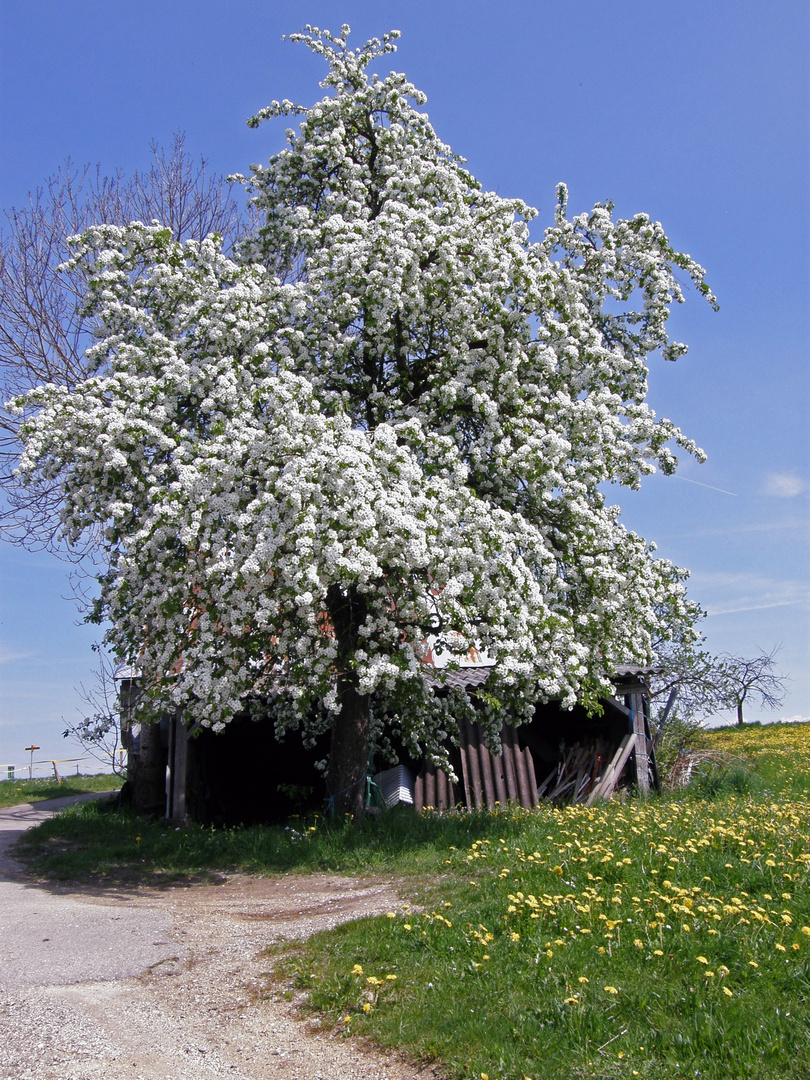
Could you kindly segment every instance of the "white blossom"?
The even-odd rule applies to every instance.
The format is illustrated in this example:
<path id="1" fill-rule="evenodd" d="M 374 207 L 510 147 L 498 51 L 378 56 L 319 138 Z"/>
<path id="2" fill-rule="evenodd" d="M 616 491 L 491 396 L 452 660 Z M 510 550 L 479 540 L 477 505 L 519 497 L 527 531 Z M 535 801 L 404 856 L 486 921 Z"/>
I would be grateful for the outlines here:
<path id="1" fill-rule="evenodd" d="M 60 480 L 64 499 L 61 527 L 68 544 L 101 528 L 106 568 L 99 576 L 98 615 L 110 620 L 109 642 L 121 656 L 136 656 L 154 707 L 182 706 L 189 717 L 219 730 L 247 699 L 273 696 L 278 728 L 298 722 L 320 731 L 341 711 L 340 678 L 371 700 L 373 729 L 392 723 L 414 749 L 435 755 L 465 702 L 457 693 L 439 700 L 424 687 L 422 660 L 429 635 L 458 660 L 475 644 L 496 662 L 481 716 L 495 733 L 505 710 L 528 717 L 538 697 L 594 703 L 616 663 L 648 660 L 661 615 L 688 624 L 694 613 L 683 592 L 684 575 L 622 524 L 602 493 L 606 482 L 634 488 L 653 470 L 674 471 L 673 445 L 700 458 L 703 452 L 646 404 L 650 354 L 672 359 L 686 351 L 665 333 L 670 305 L 683 299 L 678 270 L 709 297 L 702 267 L 672 249 L 660 225 L 643 216 L 614 221 L 609 203 L 568 219 L 566 189 L 558 187 L 556 218 L 538 243 L 529 236 L 535 209 L 483 190 L 418 111 L 426 99 L 399 73 L 369 80 L 365 65 L 394 49 L 395 33 L 349 51 L 343 26 L 340 38 L 311 28 L 295 38 L 328 60 L 327 96 L 310 109 L 275 101 L 253 120 L 298 115 L 301 128 L 286 131 L 286 147 L 246 181 L 262 226 L 229 260 L 216 237 L 179 245 L 160 224 L 95 227 L 74 241 L 71 268 L 87 275 L 87 309 L 98 321 L 89 377 L 72 389 L 43 386 L 15 404 L 29 411 L 21 471 L 29 482 Z M 337 644 L 326 613 L 335 589 L 356 597 L 362 616 L 349 652 Z"/>

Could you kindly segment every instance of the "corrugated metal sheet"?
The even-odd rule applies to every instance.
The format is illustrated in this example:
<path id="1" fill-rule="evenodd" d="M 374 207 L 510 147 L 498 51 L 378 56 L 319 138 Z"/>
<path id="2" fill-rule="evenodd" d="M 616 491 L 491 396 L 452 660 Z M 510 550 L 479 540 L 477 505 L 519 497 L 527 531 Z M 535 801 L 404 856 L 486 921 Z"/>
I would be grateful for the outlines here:
<path id="1" fill-rule="evenodd" d="M 463 720 L 460 726 L 459 746 L 455 753 L 454 768 L 460 779 L 457 783 L 451 782 L 444 770 L 426 762 L 416 780 L 414 802 L 417 812 L 427 807 L 443 810 L 464 806 L 470 809 L 492 809 L 512 802 L 530 809 L 538 804 L 537 786 L 533 759 L 529 749 L 520 747 L 516 729 L 505 725 L 501 733 L 501 753 L 493 754 L 485 743 L 481 725 Z"/>
<path id="2" fill-rule="evenodd" d="M 377 774 L 374 779 L 387 809 L 402 803 L 413 805 L 414 801 L 415 780 L 405 765 L 399 765 L 395 767 Z"/>
<path id="3" fill-rule="evenodd" d="M 461 807 L 490 810 L 512 803 L 531 810 L 544 800 L 593 804 L 596 800 L 610 797 L 618 786 L 635 782 L 642 791 L 658 786 L 657 773 L 651 771 L 647 787 L 643 783 L 641 769 L 647 769 L 647 757 L 638 752 L 639 740 L 645 738 L 644 732 L 631 731 L 616 745 L 603 738 L 591 739 L 564 749 L 554 767 L 538 784 L 533 756 L 529 747 L 521 747 L 515 727 L 505 726 L 501 732 L 501 752 L 495 755 L 486 744 L 481 725 L 463 720 L 460 725 L 459 746 L 453 752 L 453 765 L 459 781 L 452 783 L 444 771 L 426 762 L 415 781 L 413 802 L 417 812 L 429 808 L 441 811 Z"/>

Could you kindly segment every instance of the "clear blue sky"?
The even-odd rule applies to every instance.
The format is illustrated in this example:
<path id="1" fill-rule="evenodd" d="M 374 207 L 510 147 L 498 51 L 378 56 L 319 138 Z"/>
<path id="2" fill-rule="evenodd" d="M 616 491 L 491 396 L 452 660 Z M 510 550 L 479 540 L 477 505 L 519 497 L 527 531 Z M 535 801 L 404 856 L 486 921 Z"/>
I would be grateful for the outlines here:
<path id="1" fill-rule="evenodd" d="M 806 0 L 651 3 L 647 0 L 562 3 L 470 0 L 411 0 L 407 3 L 181 0 L 120 4 L 90 0 L 31 0 L 2 6 L 0 19 L 0 207 L 14 205 L 67 158 L 130 171 L 147 163 L 150 139 L 169 144 L 176 129 L 221 172 L 244 171 L 282 146 L 284 121 L 249 131 L 244 120 L 275 97 L 313 103 L 325 68 L 303 48 L 280 40 L 308 23 L 336 30 L 348 21 L 356 43 L 395 27 L 403 31 L 398 53 L 379 68 L 402 70 L 429 95 L 427 109 L 440 136 L 466 158 L 483 185 L 538 206 L 541 226 L 551 218 L 556 182 L 568 183 L 572 212 L 610 198 L 621 216 L 643 211 L 662 221 L 673 243 L 704 265 L 722 308 L 716 315 L 693 294 L 673 318 L 677 337 L 690 343 L 690 354 L 675 365 L 653 362 L 650 400 L 708 451 L 708 464 L 685 463 L 679 479 L 653 478 L 637 496 L 616 491 L 627 524 L 658 544 L 660 552 L 692 570 L 691 594 L 710 612 L 704 626 L 711 649 L 745 654 L 782 644 L 780 666 L 792 679 L 781 717 L 810 717 L 810 589 L 808 578 L 810 263 L 810 156 L 808 152 L 810 13 Z M 70 716 L 79 702 L 73 688 L 90 674 L 96 629 L 76 626 L 66 566 L 49 557 L 0 546 L 0 763 L 25 761 L 22 748 L 35 740 L 45 756 L 72 757 L 72 748 L 59 737 L 61 715 Z"/>

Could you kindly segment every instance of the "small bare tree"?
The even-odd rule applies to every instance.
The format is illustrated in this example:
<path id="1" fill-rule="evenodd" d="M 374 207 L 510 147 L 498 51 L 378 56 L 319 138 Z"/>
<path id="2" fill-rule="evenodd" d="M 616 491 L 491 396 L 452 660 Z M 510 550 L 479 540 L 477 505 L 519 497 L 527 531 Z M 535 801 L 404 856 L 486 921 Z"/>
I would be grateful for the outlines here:
<path id="1" fill-rule="evenodd" d="M 84 708 L 77 708 L 81 718 L 77 722 L 64 721 L 67 725 L 62 737 L 75 739 L 91 757 L 112 769 L 114 773 L 122 775 L 125 770 L 122 760 L 122 734 L 119 699 L 115 679 L 115 668 L 113 662 L 104 652 L 100 645 L 96 644 L 91 647 L 98 657 L 98 665 L 93 673 L 94 683 L 88 688 L 80 684 L 78 692 L 89 712 Z"/>
<path id="2" fill-rule="evenodd" d="M 775 658 L 781 647 L 777 646 L 769 652 L 762 650 L 754 658 L 735 657 L 727 655 L 721 657 L 724 707 L 736 709 L 738 726 L 744 724 L 743 708 L 746 701 L 754 700 L 759 702 L 760 706 L 766 709 L 775 709 L 781 707 L 786 691 L 788 678 L 780 674 L 776 668 Z"/>
<path id="3" fill-rule="evenodd" d="M 54 491 L 44 486 L 23 491 L 13 476 L 20 450 L 18 433 L 21 417 L 10 414 L 3 405 L 12 397 L 45 382 L 71 387 L 85 375 L 84 351 L 92 339 L 92 327 L 80 313 L 86 283 L 75 274 L 59 269 L 68 257 L 67 238 L 99 223 L 125 225 L 134 220 L 162 222 L 178 240 L 201 239 L 214 231 L 222 236 L 226 247 L 231 247 L 245 229 L 245 217 L 228 182 L 210 172 L 205 158 L 194 159 L 186 149 L 184 134 L 176 133 L 170 152 L 152 142 L 149 168 L 126 177 L 121 171 L 105 176 L 99 167 L 76 167 L 70 160 L 31 194 L 23 207 L 7 209 L 0 237 L 0 489 L 5 495 L 5 505 L 0 507 L 0 536 L 27 546 L 51 546 L 55 540 L 57 500 Z"/>
<path id="4" fill-rule="evenodd" d="M 651 677 L 651 698 L 657 730 L 655 738 L 656 747 L 664 740 L 675 740 L 680 747 L 687 745 L 709 716 L 725 710 L 736 709 L 738 725 L 743 723 L 743 708 L 746 701 L 757 700 L 765 708 L 779 708 L 784 698 L 788 678 L 777 671 L 775 660 L 779 646 L 766 653 L 763 649 L 754 657 L 739 657 L 728 654 L 714 655 L 704 648 L 704 639 L 694 642 L 679 639 L 660 642 L 657 647 L 658 663 Z"/>

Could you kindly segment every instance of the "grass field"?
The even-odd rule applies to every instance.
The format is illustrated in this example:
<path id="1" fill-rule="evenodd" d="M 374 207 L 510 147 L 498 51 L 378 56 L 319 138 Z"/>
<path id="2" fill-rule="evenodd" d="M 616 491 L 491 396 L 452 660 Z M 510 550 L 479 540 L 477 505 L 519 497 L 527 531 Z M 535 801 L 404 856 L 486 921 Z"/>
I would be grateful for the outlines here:
<path id="1" fill-rule="evenodd" d="M 382 918 L 362 920 L 282 950 L 276 969 L 282 986 L 307 990 L 309 1008 L 341 1036 L 359 1035 L 399 1049 L 416 1061 L 440 1060 L 449 1078 L 522 1080 L 625 1077 L 796 1080 L 810 1076 L 810 724 L 725 729 L 706 738 L 724 762 L 696 774 L 691 790 L 642 802 L 627 798 L 594 808 L 560 807 L 447 817 L 393 813 L 356 829 L 315 819 L 275 829 L 175 829 L 86 806 L 43 826 L 27 842 L 28 857 L 42 874 L 150 881 L 235 868 L 256 872 L 326 869 L 350 874 L 398 874 L 407 903 Z"/>
<path id="2" fill-rule="evenodd" d="M 122 783 L 122 778 L 107 774 L 100 774 L 87 776 L 70 775 L 57 782 L 55 778 L 26 780 L 10 780 L 0 781 L 0 808 L 30 802 L 36 802 L 90 792 L 119 790 Z"/>

